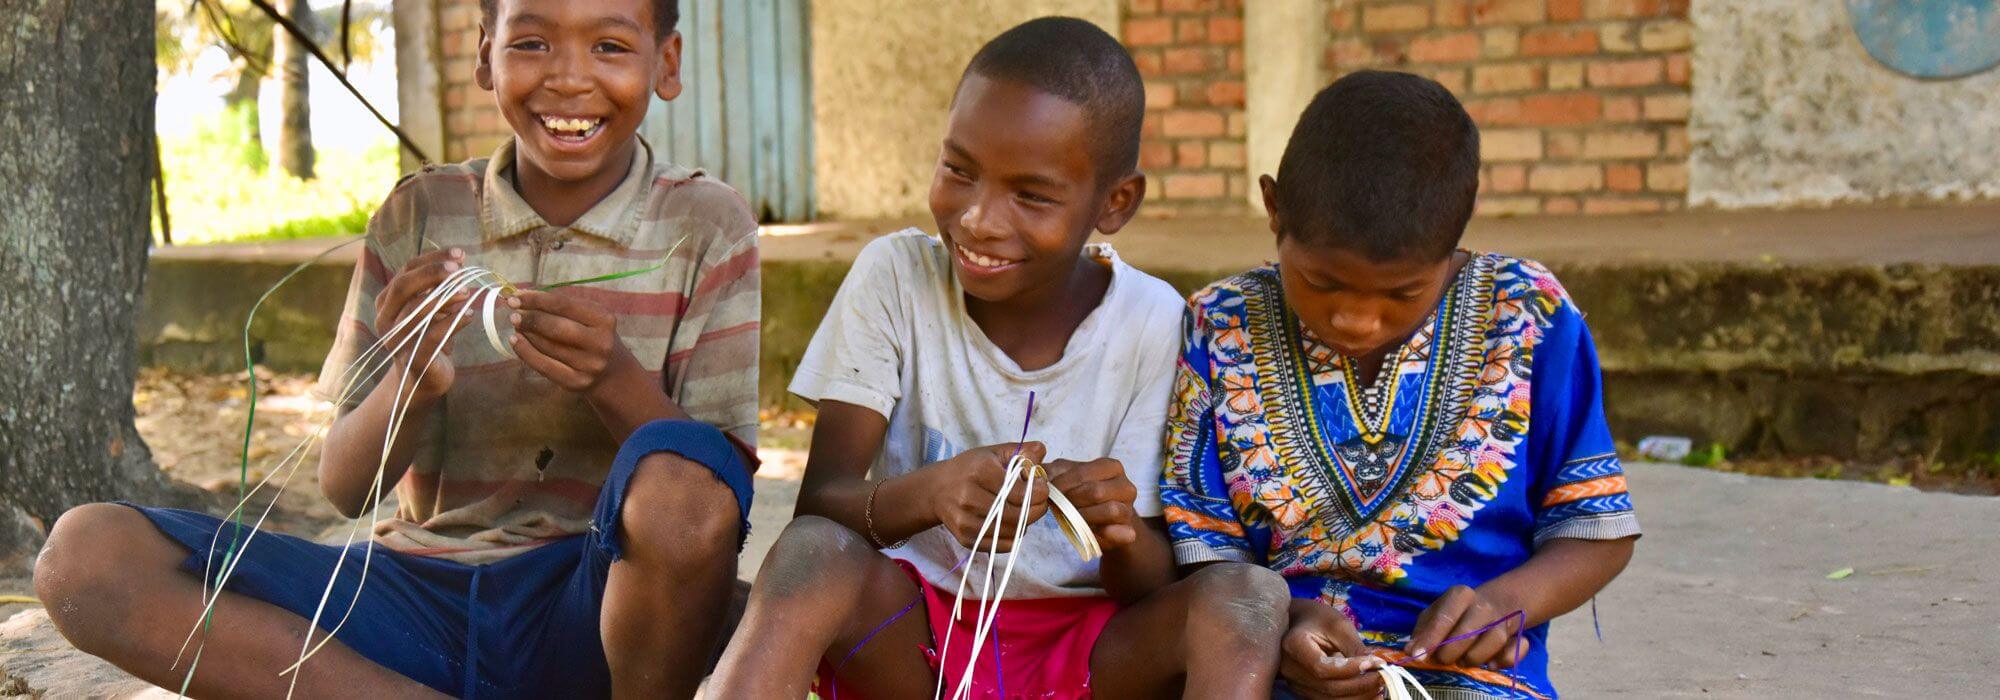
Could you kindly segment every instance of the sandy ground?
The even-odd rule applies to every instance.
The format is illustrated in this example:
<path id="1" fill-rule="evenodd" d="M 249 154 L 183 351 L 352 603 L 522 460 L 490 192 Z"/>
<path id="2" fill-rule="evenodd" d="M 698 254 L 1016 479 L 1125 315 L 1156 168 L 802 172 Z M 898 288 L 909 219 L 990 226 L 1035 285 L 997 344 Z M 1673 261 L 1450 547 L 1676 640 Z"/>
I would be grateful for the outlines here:
<path id="1" fill-rule="evenodd" d="M 1604 639 L 1594 639 L 1588 608 L 1556 621 L 1552 643 L 1556 684 L 1570 697 L 1996 697 L 2000 688 L 1985 667 L 1992 650 L 2000 648 L 2000 556 L 2000 499 L 1926 492 L 1862 482 L 1774 479 L 1655 464 L 1634 464 L 1629 475 L 1646 532 L 1632 566 L 1597 601 Z M 150 375 L 140 385 L 140 426 L 160 462 L 180 478 L 233 491 L 243 408 L 242 393 L 222 381 Z M 114 669 L 67 648 L 35 606 L 4 605 L 0 615 L 0 697 L 39 693 L 46 697 L 128 696 L 144 688 Z M 790 515 L 804 461 L 801 425 L 780 420 L 768 431 L 742 576 L 751 579 Z M 260 406 L 252 454 L 289 448 L 314 425 L 304 377 L 278 376 Z M 309 535 L 338 522 L 318 499 L 306 464 L 280 505 L 279 527 Z M 0 593 L 28 593 L 26 579 L 0 577 Z M 1854 573 L 1836 580 L 1827 575 L 1848 568 Z"/>
<path id="2" fill-rule="evenodd" d="M 1664 465 L 1631 465 L 1629 478 L 1645 531 L 1631 567 L 1597 600 L 1605 641 L 1593 640 L 1587 609 L 1556 622 L 1553 641 L 1558 687 L 1575 697 L 2000 697 L 2000 684 L 1986 666 L 2000 639 L 2000 502 L 1997 498 L 1933 493 L 1858 482 L 1758 478 Z M 1837 581 L 1827 577 L 1846 568 L 1855 572 Z"/>

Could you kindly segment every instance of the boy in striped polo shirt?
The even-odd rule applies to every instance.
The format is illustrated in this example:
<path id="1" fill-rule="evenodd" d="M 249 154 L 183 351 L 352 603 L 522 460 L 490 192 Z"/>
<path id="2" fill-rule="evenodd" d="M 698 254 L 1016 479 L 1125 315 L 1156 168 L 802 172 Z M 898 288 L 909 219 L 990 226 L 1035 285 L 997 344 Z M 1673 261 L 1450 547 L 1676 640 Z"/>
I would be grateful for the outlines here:
<path id="1" fill-rule="evenodd" d="M 671 0 L 577 3 L 511 0 L 485 3 L 477 73 L 515 133 L 491 158 L 425 169 L 399 183 L 373 218 L 321 387 L 331 397 L 357 356 L 455 270 L 471 264 L 493 270 L 524 290 L 511 298 L 511 359 L 474 334 L 443 338 L 444 322 L 344 406 L 326 437 L 319 473 L 322 493 L 344 514 L 357 517 L 375 505 L 377 468 L 398 497 L 376 529 L 367 580 L 356 595 L 362 551 L 351 551 L 328 599 L 321 598 L 341 549 L 259 532 L 221 595 L 191 694 L 272 697 L 285 693 L 308 621 L 323 604 L 322 627 L 331 629 L 352 600 L 354 609 L 331 646 L 301 667 L 296 689 L 307 696 L 691 696 L 715 653 L 735 579 L 736 553 L 746 533 L 755 443 L 759 300 L 756 221 L 737 193 L 700 172 L 661 161 L 636 134 L 650 98 L 679 95 L 677 9 Z M 176 687 L 187 673 L 174 654 L 202 614 L 202 571 L 218 571 L 231 537 L 213 517 L 182 511 L 96 503 L 62 517 L 37 570 L 37 587 L 61 630 L 78 646 L 154 683 Z M 651 266 L 665 256 L 665 265 L 644 274 L 546 292 L 538 287 Z M 415 386 L 395 442 L 385 445 L 396 386 Z M 401 376 L 408 357 L 426 358 L 442 343 L 447 349 L 422 375 Z"/>

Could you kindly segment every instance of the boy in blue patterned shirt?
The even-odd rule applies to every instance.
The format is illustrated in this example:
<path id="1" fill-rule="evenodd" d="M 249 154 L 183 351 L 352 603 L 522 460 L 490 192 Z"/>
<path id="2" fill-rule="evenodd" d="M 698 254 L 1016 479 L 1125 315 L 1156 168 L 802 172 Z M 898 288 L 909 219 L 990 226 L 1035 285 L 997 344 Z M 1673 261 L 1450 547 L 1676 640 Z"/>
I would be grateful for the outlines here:
<path id="1" fill-rule="evenodd" d="M 1284 575 L 1294 598 L 1280 673 L 1289 691 L 1307 697 L 1377 697 L 1382 663 L 1404 664 L 1436 699 L 1555 697 L 1547 672 L 1546 622 L 1587 602 L 1625 567 L 1639 532 L 1601 405 L 1600 372 L 1584 317 L 1554 277 L 1535 261 L 1458 249 L 1478 187 L 1478 131 L 1459 103 L 1439 84 L 1407 73 L 1363 72 L 1344 77 L 1320 93 L 1301 116 L 1276 177 L 1260 180 L 1278 246 L 1278 263 L 1214 283 L 1190 299 L 1185 346 L 1177 374 L 1162 498 L 1178 560 L 1185 569 L 1225 561 L 1259 564 Z"/>

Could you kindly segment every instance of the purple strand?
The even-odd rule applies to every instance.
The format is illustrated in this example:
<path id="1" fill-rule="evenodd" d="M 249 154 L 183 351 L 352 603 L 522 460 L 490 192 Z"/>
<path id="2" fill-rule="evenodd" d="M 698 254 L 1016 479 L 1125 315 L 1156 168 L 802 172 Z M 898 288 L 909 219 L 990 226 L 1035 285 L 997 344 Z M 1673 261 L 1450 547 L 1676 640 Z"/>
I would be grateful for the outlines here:
<path id="1" fill-rule="evenodd" d="M 1594 595 L 1590 600 L 1593 626 L 1596 637 L 1601 645 L 1604 639 L 1598 614 L 1596 599 Z"/>
<path id="2" fill-rule="evenodd" d="M 922 600 L 921 591 L 918 596 L 902 609 L 878 625 L 865 635 L 863 639 L 853 646 L 849 651 L 839 662 L 834 665 L 835 670 L 842 667 L 875 637 L 887 627 L 901 619 L 917 606 Z"/>
<path id="3" fill-rule="evenodd" d="M 1434 653 L 1436 650 L 1457 642 L 1473 639 L 1510 621 L 1514 621 L 1518 624 L 1508 632 L 1511 639 L 1515 643 L 1516 657 L 1520 656 L 1525 640 L 1523 635 L 1526 625 L 1525 610 L 1516 610 L 1492 622 L 1467 633 L 1447 638 L 1430 649 L 1423 650 L 1420 654 L 1412 655 L 1390 662 L 1394 665 L 1406 665 Z M 1510 668 L 1502 672 L 1510 679 L 1510 685 L 1517 685 L 1519 681 Z"/>
<path id="4" fill-rule="evenodd" d="M 1024 446 L 1027 435 L 1034 411 L 1035 392 L 1031 390 L 1028 395 L 1027 408 L 1026 414 L 1024 418 L 1022 430 L 1014 451 L 1009 458 L 1010 462 L 1013 457 L 1019 455 Z"/>

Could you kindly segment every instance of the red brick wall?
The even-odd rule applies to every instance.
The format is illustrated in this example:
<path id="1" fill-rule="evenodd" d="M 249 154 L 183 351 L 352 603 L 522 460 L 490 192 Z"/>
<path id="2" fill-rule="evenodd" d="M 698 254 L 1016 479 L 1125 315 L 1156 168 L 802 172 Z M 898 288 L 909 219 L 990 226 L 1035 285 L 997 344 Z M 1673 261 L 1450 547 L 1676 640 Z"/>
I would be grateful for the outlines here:
<path id="1" fill-rule="evenodd" d="M 1482 129 L 1483 173 L 1479 212 L 1484 215 L 1649 212 L 1683 208 L 1687 186 L 1690 24 L 1686 21 L 1688 0 L 1333 0 L 1328 20 L 1331 37 L 1327 62 L 1334 76 L 1365 68 L 1403 70 L 1431 76 L 1458 95 Z"/>
<path id="2" fill-rule="evenodd" d="M 445 149 L 442 160 L 452 162 L 490 155 L 511 133 L 499 112 L 493 95 L 476 85 L 474 74 L 479 33 L 479 0 L 434 0 L 436 7 L 440 59 L 441 93 L 443 101 Z"/>
<path id="3" fill-rule="evenodd" d="M 1143 212 L 1149 215 L 1177 215 L 1244 211 L 1248 182 L 1245 172 L 1245 99 L 1242 0 L 1125 0 L 1122 39 L 1131 51 L 1146 84 L 1147 107 L 1139 166 L 1149 175 L 1149 193 Z"/>
<path id="4" fill-rule="evenodd" d="M 1434 77 L 1459 96 L 1482 128 L 1484 165 L 1480 209 L 1481 215 L 1645 212 L 1683 208 L 1687 184 L 1690 28 L 1686 0 L 1329 0 L 1327 69 L 1334 77 L 1361 68 L 1405 70 Z M 1150 177 L 1147 215 L 1247 213 L 1245 87 L 1242 0 L 1123 0 L 1122 36 L 1146 81 L 1147 108 L 1140 164 Z M 433 0 L 437 7 L 447 161 L 487 155 L 509 134 L 490 94 L 473 83 L 478 21 L 478 0 Z"/>

